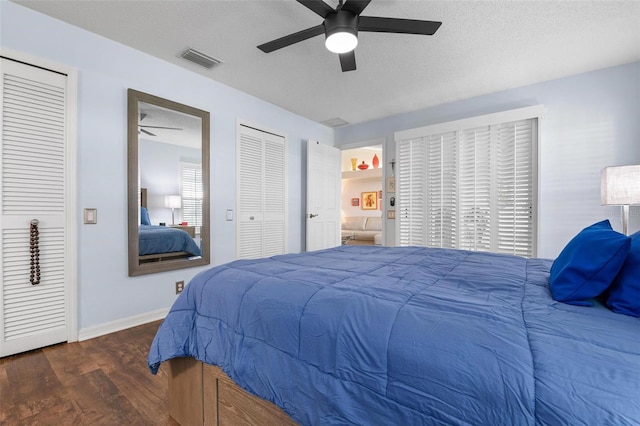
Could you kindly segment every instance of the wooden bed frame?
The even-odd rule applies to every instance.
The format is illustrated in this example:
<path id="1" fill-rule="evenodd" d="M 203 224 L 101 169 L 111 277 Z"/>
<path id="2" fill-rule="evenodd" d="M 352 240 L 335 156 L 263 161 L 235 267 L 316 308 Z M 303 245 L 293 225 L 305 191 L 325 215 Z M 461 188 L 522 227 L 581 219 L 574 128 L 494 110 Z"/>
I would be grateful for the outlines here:
<path id="1" fill-rule="evenodd" d="M 175 252 L 158 254 L 144 255 L 138 257 L 140 264 L 154 262 L 174 260 L 182 260 L 186 258 L 192 257 L 195 255 L 183 251 Z"/>
<path id="2" fill-rule="evenodd" d="M 270 402 L 250 394 L 238 386 L 218 367 L 206 364 L 191 358 L 177 358 L 168 361 L 169 373 L 169 410 L 171 417 L 182 426 L 209 425 L 222 426 L 231 426 L 248 425 L 263 426 L 268 425 L 289 426 L 298 425 L 287 414 L 278 407 Z"/>

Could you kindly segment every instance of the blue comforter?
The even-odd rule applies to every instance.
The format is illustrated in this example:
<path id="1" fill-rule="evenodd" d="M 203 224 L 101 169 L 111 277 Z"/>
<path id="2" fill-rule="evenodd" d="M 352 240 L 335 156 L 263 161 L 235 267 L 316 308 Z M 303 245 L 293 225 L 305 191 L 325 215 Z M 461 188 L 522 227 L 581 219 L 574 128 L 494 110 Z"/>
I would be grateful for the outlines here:
<path id="1" fill-rule="evenodd" d="M 237 261 L 204 271 L 195 277 L 176 301 L 152 343 L 148 359 L 150 370 L 156 372 L 160 363 L 174 357 L 190 356 L 221 367 L 239 386 L 281 407 L 301 424 L 419 425 L 640 425 L 640 319 L 612 313 L 603 306 L 581 307 L 554 302 L 547 287 L 551 261 L 485 253 L 412 247 L 391 248 L 356 246 L 344 246 L 333 249 L 250 261 Z"/>
<path id="2" fill-rule="evenodd" d="M 190 235 L 186 231 L 176 228 L 164 226 L 140 225 L 138 238 L 139 242 L 139 255 L 158 254 L 180 252 L 186 252 L 197 257 L 201 255 L 201 250 Z"/>

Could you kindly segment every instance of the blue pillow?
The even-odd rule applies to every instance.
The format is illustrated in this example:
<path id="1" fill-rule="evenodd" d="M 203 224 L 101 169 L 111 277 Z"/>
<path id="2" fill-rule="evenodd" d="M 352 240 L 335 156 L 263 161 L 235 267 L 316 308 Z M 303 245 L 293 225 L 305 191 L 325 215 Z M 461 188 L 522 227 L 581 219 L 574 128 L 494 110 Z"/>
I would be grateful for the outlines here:
<path id="1" fill-rule="evenodd" d="M 631 236 L 631 249 L 621 269 L 609 290 L 609 294 L 607 300 L 607 306 L 615 312 L 636 317 L 640 317 L 640 231 Z"/>
<path id="2" fill-rule="evenodd" d="M 141 207 L 140 209 L 141 225 L 151 225 L 150 219 L 149 216 L 148 209 L 144 207 Z"/>
<path id="3" fill-rule="evenodd" d="M 612 229 L 609 221 L 605 220 L 592 225 L 584 229 L 569 242 L 552 264 L 549 281 L 552 294 L 555 300 L 569 304 L 591 306 L 590 299 L 598 296 L 606 290 L 611 284 L 620 270 L 629 252 L 631 243 L 630 238 Z"/>

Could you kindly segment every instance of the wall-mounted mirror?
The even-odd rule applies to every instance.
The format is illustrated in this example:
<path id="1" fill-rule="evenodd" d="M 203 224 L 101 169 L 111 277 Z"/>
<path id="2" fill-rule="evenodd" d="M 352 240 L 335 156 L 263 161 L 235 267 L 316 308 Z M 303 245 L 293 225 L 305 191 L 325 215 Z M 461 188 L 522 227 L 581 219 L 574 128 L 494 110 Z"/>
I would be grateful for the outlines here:
<path id="1" fill-rule="evenodd" d="M 129 277 L 210 264 L 209 186 L 209 154 L 210 116 L 208 112 L 141 92 L 129 88 L 128 95 L 128 243 Z"/>

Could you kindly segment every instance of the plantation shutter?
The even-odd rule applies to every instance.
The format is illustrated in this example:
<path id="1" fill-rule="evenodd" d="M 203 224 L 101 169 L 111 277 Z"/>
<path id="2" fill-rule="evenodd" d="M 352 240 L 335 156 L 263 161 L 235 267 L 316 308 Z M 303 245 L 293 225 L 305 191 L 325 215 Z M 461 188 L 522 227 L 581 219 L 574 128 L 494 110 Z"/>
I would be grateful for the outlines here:
<path id="1" fill-rule="evenodd" d="M 425 138 L 428 147 L 427 174 L 427 191 L 428 213 L 426 220 L 427 246 L 431 246 L 451 248 L 456 247 L 458 238 L 457 231 L 457 225 L 456 196 L 458 184 L 458 179 L 456 174 L 457 158 L 457 144 L 455 132 L 449 132 L 444 134 L 432 135 Z"/>
<path id="2" fill-rule="evenodd" d="M 399 208 L 397 231 L 399 245 L 419 245 L 514 254 L 532 258 L 536 253 L 535 197 L 538 108 L 518 110 L 396 133 L 398 166 L 396 174 L 397 200 Z M 523 116 L 530 117 L 511 121 L 500 119 Z"/>
<path id="3" fill-rule="evenodd" d="M 191 226 L 202 227 L 203 207 L 202 171 L 200 164 L 180 162 L 181 174 L 181 198 L 182 220 L 187 222 Z"/>
<path id="4" fill-rule="evenodd" d="M 0 229 L 1 233 L 0 264 L 2 272 L 2 282 L 0 286 L 0 357 L 67 340 L 67 305 L 68 279 L 66 269 L 68 238 L 66 226 L 67 214 L 67 177 L 66 173 L 67 149 L 67 76 L 8 60 L 2 59 L 2 82 L 1 197 Z M 32 268 L 30 252 L 30 223 L 33 219 L 38 221 L 40 282 L 34 285 L 30 280 Z"/>
<path id="5" fill-rule="evenodd" d="M 424 223 L 426 216 L 425 207 L 426 183 L 424 166 L 426 151 L 426 147 L 421 139 L 414 140 L 402 141 L 398 146 L 399 163 L 404 166 L 398 169 L 399 177 L 396 183 L 397 208 L 400 213 L 396 216 L 403 218 L 400 222 L 400 245 L 425 245 Z"/>
<path id="6" fill-rule="evenodd" d="M 459 131 L 459 143 L 460 161 L 458 169 L 459 181 L 459 198 L 458 205 L 460 221 L 460 238 L 458 248 L 462 249 L 482 251 L 491 251 L 492 215 L 492 207 L 491 203 L 494 196 L 491 165 L 491 131 L 488 125 L 478 128 Z"/>
<path id="7" fill-rule="evenodd" d="M 498 227 L 497 236 L 498 252 L 530 257 L 534 255 L 531 248 L 535 233 L 534 210 L 533 200 L 534 196 L 535 158 L 534 154 L 535 142 L 537 138 L 536 125 L 537 120 L 523 120 L 499 125 L 499 135 L 497 164 L 498 186 Z"/>

